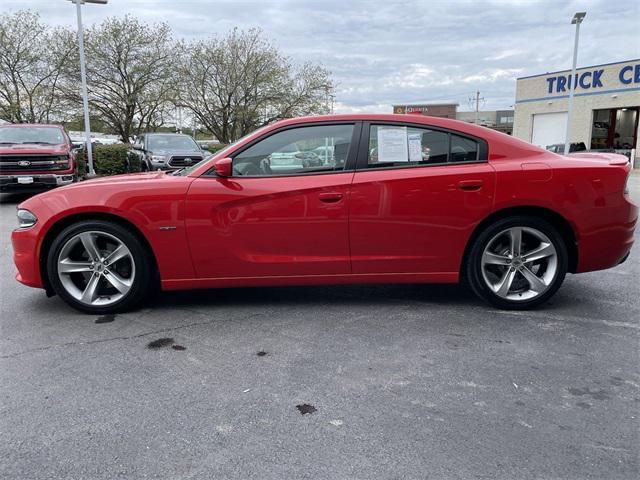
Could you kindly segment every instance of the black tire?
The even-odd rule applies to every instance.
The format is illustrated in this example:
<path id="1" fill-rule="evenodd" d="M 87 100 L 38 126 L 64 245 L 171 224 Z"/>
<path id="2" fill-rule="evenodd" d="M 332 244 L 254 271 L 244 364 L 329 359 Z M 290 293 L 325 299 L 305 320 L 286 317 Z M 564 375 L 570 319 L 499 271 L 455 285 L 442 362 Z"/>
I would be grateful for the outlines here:
<path id="1" fill-rule="evenodd" d="M 86 220 L 70 225 L 57 235 L 52 244 L 47 257 L 47 274 L 51 287 L 66 303 L 78 310 L 86 313 L 98 315 L 128 311 L 140 304 L 148 295 L 150 286 L 156 285 L 154 272 L 155 268 L 149 253 L 135 234 L 128 229 L 116 223 L 102 220 Z M 58 275 L 58 259 L 63 246 L 74 236 L 87 231 L 103 232 L 117 238 L 120 242 L 124 243 L 131 253 L 132 258 L 135 265 L 135 275 L 129 291 L 115 303 L 106 306 L 88 305 L 77 300 L 66 290 Z"/>
<path id="2" fill-rule="evenodd" d="M 561 285 L 566 275 L 568 267 L 568 256 L 566 244 L 562 236 L 552 224 L 543 219 L 532 216 L 521 215 L 509 217 L 499 220 L 485 228 L 476 238 L 467 257 L 465 266 L 466 280 L 476 295 L 493 306 L 507 310 L 525 310 L 534 308 L 544 303 L 553 296 Z M 512 227 L 528 227 L 538 230 L 548 237 L 555 248 L 557 257 L 557 270 L 547 289 L 533 298 L 526 300 L 511 300 L 500 296 L 489 287 L 483 277 L 482 270 L 482 255 L 489 242 L 501 232 Z"/>

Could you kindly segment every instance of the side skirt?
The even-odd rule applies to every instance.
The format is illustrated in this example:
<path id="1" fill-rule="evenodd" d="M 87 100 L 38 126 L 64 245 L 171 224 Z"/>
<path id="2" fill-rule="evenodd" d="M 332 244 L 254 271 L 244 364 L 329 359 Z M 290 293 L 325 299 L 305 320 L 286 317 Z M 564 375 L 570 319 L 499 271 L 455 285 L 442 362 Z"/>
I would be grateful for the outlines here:
<path id="1" fill-rule="evenodd" d="M 245 287 L 272 286 L 336 285 L 347 284 L 386 284 L 435 283 L 459 283 L 459 272 L 435 272 L 433 273 L 394 273 L 372 274 L 324 275 L 296 276 L 245 277 L 161 280 L 162 290 L 176 290 Z"/>

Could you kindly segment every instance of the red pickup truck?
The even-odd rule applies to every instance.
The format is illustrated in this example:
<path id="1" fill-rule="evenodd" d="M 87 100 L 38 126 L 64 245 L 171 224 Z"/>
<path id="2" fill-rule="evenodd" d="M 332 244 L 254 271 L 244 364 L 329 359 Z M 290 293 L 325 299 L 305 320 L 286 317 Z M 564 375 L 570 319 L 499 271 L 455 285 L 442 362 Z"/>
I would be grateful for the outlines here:
<path id="1" fill-rule="evenodd" d="M 77 166 L 72 144 L 67 134 L 61 126 L 57 125 L 31 124 L 11 124 L 0 126 L 0 191 L 9 191 L 24 188 L 49 188 L 69 184 L 77 181 Z"/>

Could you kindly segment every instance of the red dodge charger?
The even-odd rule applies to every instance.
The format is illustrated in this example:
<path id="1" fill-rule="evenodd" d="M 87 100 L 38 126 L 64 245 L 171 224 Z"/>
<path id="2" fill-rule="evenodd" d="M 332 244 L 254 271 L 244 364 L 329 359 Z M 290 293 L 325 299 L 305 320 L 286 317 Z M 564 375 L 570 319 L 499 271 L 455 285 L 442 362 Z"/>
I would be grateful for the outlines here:
<path id="1" fill-rule="evenodd" d="M 97 314 L 131 309 L 151 291 L 221 287 L 366 283 L 452 283 L 465 280 L 479 297 L 502 309 L 527 309 L 543 303 L 557 291 L 567 274 L 610 268 L 625 260 L 631 249 L 638 211 L 625 190 L 630 167 L 624 156 L 588 153 L 560 156 L 498 132 L 458 121 L 410 115 L 339 115 L 284 120 L 256 131 L 202 162 L 172 173 L 156 172 L 108 177 L 75 184 L 35 196 L 17 207 L 19 226 L 12 235 L 18 282 L 57 294 L 76 309 Z"/>

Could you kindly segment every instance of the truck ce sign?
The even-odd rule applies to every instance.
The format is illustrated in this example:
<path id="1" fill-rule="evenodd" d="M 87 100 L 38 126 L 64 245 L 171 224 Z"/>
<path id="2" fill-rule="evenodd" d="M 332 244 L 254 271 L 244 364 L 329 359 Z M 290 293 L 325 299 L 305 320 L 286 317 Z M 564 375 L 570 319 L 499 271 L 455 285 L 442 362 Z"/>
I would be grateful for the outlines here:
<path id="1" fill-rule="evenodd" d="M 560 75 L 546 78 L 549 93 L 554 93 L 565 92 L 569 90 L 573 84 L 577 84 L 580 88 L 585 89 L 603 87 L 602 78 L 605 69 L 596 69 L 598 70 L 589 71 L 578 74 L 576 74 L 573 83 L 571 80 L 571 75 Z M 619 82 L 626 85 L 633 83 L 640 84 L 640 64 L 634 65 L 626 65 L 620 68 L 618 75 Z"/>

